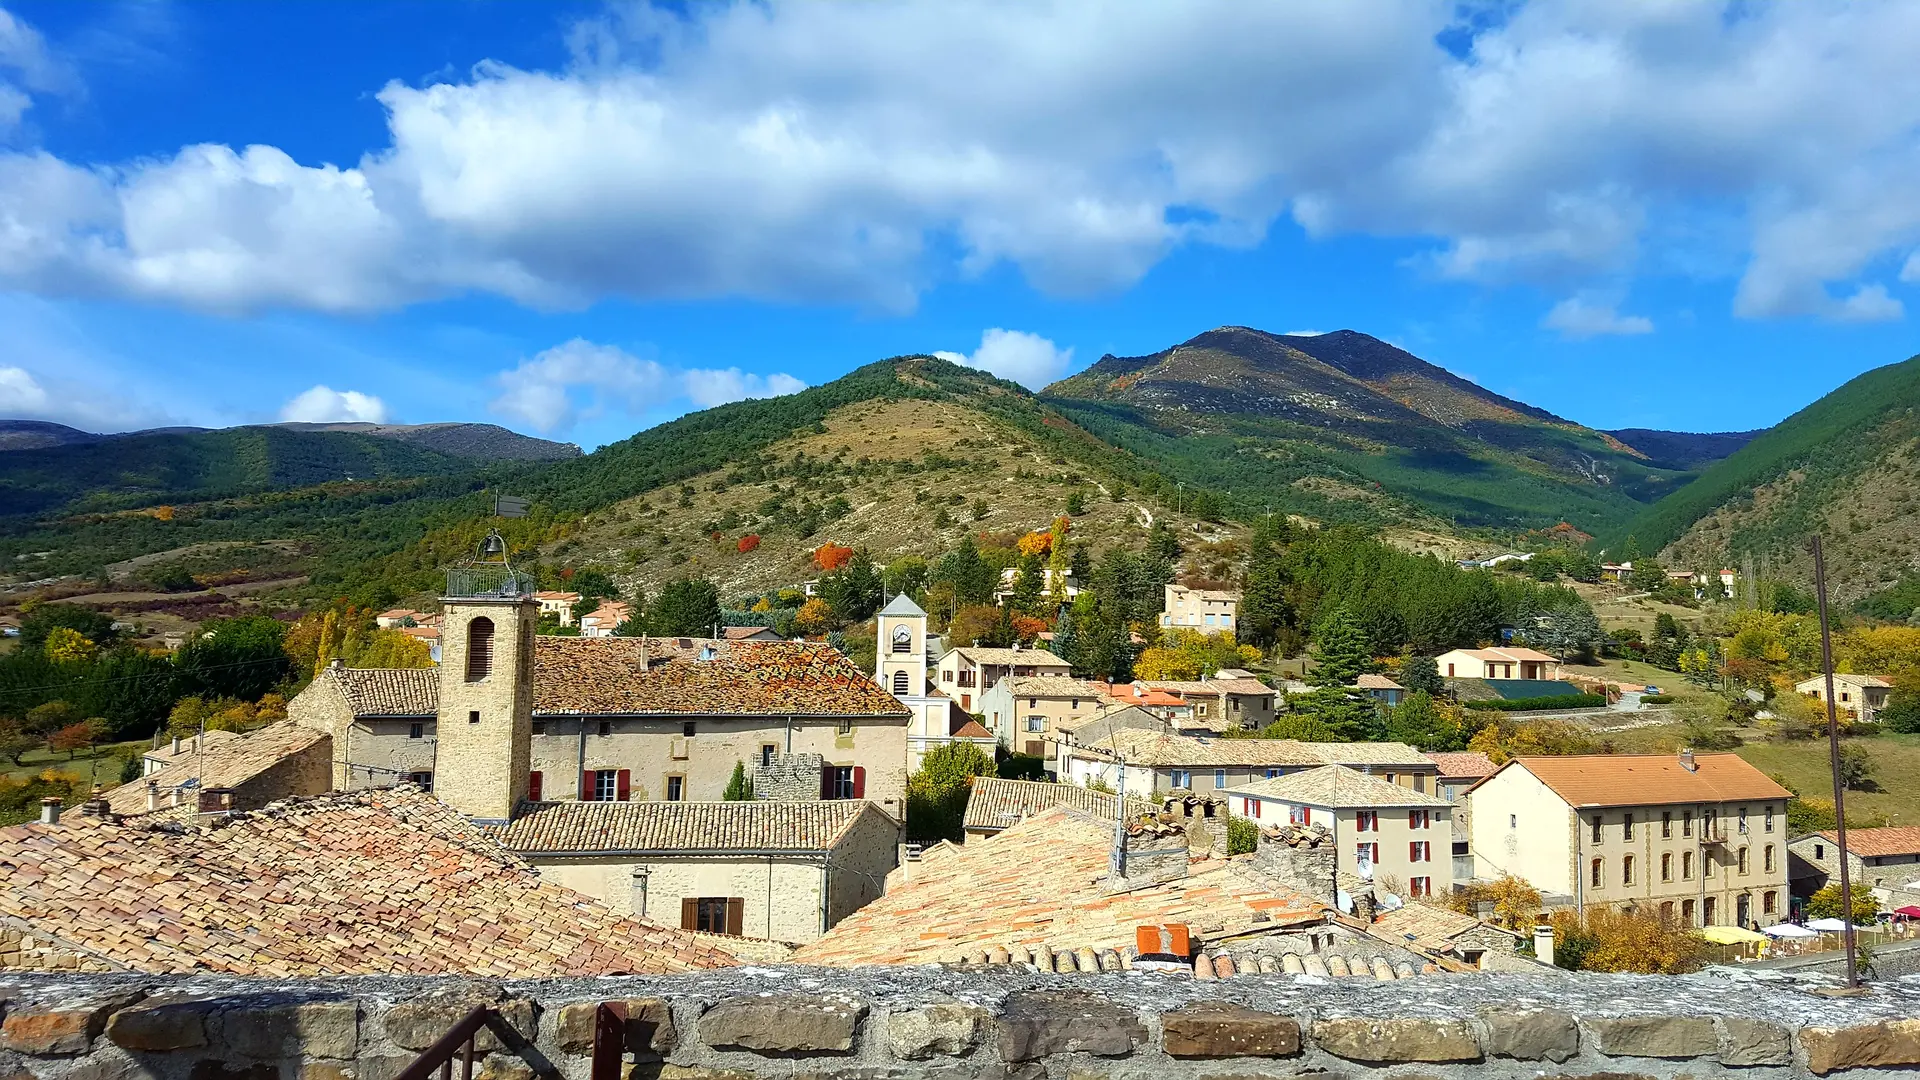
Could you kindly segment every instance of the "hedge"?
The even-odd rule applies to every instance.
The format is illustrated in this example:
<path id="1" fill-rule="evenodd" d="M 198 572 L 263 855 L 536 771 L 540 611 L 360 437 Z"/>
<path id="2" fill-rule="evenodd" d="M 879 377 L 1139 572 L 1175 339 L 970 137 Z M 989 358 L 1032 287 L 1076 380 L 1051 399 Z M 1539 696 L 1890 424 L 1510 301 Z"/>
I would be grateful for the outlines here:
<path id="1" fill-rule="evenodd" d="M 1520 699 L 1496 699 L 1465 702 L 1468 709 L 1510 712 L 1560 710 L 1605 706 L 1606 702 L 1604 696 L 1597 694 L 1572 694 Z"/>
<path id="2" fill-rule="evenodd" d="M 1652 695 L 1643 695 L 1640 700 L 1643 704 L 1656 705 L 1672 704 L 1676 699 L 1674 694 L 1654 694 Z"/>

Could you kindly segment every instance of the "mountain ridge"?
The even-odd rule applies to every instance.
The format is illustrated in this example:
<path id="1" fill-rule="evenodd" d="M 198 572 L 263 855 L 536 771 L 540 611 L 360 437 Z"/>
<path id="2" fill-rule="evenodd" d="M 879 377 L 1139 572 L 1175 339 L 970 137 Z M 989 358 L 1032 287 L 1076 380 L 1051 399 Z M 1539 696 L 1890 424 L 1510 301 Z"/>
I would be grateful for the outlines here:
<path id="1" fill-rule="evenodd" d="M 416 424 L 379 424 L 364 422 L 287 422 L 241 425 L 224 428 L 177 426 L 113 433 L 96 433 L 49 421 L 22 419 L 0 419 L 0 452 L 89 444 L 124 439 L 172 435 L 192 435 L 257 428 L 312 432 L 344 432 L 414 443 L 441 453 L 490 461 L 523 460 L 559 460 L 582 455 L 578 445 L 527 436 L 495 424 L 451 421 Z"/>

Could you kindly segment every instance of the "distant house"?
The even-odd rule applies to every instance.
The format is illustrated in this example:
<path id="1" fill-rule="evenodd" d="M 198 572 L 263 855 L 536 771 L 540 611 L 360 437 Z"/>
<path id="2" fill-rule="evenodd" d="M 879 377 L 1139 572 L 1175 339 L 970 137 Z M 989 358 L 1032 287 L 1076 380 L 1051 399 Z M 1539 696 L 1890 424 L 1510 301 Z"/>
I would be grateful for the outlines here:
<path id="1" fill-rule="evenodd" d="M 1902 903 L 1911 903 L 1909 886 L 1920 879 L 1920 827 L 1850 828 L 1847 833 L 1850 883 L 1869 886 L 1888 908 L 1901 905 L 1888 903 L 1895 891 L 1902 893 Z M 1793 896 L 1803 899 L 1838 879 L 1838 848 L 1835 832 L 1823 831 L 1789 840 L 1789 877 Z"/>
<path id="2" fill-rule="evenodd" d="M 574 607 L 581 602 L 581 594 L 574 592 L 552 591 L 543 591 L 532 594 L 542 615 L 555 615 L 562 626 L 571 626 L 574 622 Z"/>
<path id="3" fill-rule="evenodd" d="M 1833 676 L 1837 713 L 1841 718 L 1866 722 L 1875 722 L 1880 710 L 1885 707 L 1892 685 L 1883 676 L 1837 673 Z M 1825 677 L 1819 675 L 1796 684 L 1797 691 L 1821 704 L 1825 708 Z"/>
<path id="4" fill-rule="evenodd" d="M 1634 566 L 1631 561 L 1619 563 L 1602 563 L 1601 572 L 1603 576 L 1611 578 L 1616 581 L 1626 581 L 1631 575 Z"/>
<path id="5" fill-rule="evenodd" d="M 725 639 L 732 642 L 745 641 L 763 641 L 774 642 L 786 640 L 769 627 L 757 626 L 730 626 L 722 628 L 722 634 Z"/>
<path id="6" fill-rule="evenodd" d="M 1404 687 L 1388 677 L 1375 673 L 1365 673 L 1357 677 L 1354 688 L 1363 692 L 1378 703 L 1387 707 L 1393 707 L 1398 705 L 1406 692 Z"/>
<path id="7" fill-rule="evenodd" d="M 1475 866 L 1471 848 L 1471 801 L 1465 794 L 1473 785 L 1493 774 L 1497 768 L 1488 756 L 1480 752 L 1462 751 L 1458 752 L 1430 752 L 1426 754 L 1438 767 L 1436 794 L 1454 806 L 1453 819 L 1454 833 L 1452 854 L 1455 881 L 1466 881 L 1475 875 Z"/>
<path id="8" fill-rule="evenodd" d="M 580 637 L 610 637 L 633 617 L 633 608 L 622 600 L 603 600 L 593 612 L 583 616 L 579 619 Z"/>
<path id="9" fill-rule="evenodd" d="M 1412 747 L 1401 743 L 1310 743 L 1287 739 L 1189 737 L 1140 729 L 1123 729 L 1097 740 L 1079 738 L 1060 749 L 1061 780 L 1084 785 L 1094 780 L 1116 789 L 1142 795 L 1175 792 L 1213 793 L 1254 781 L 1333 764 L 1359 769 L 1416 792 L 1426 793 L 1437 770 L 1433 762 Z"/>
<path id="10" fill-rule="evenodd" d="M 423 613 L 410 609 L 396 608 L 381 612 L 376 618 L 376 625 L 382 629 L 395 629 L 407 626 L 418 625 L 418 617 Z"/>
<path id="11" fill-rule="evenodd" d="M 1272 722 L 1276 711 L 1276 691 L 1249 675 L 1229 677 L 1223 671 L 1214 677 L 1195 680 L 1146 680 L 1145 685 L 1150 689 L 1170 694 L 1192 705 L 1194 726 L 1218 732 L 1240 729 L 1258 729 Z"/>
<path id="12" fill-rule="evenodd" d="M 1069 601 L 1078 596 L 1081 590 L 1074 581 L 1069 570 L 1061 568 L 1046 567 L 1042 569 L 1043 579 L 1042 593 L 1064 597 Z M 996 603 L 1004 603 L 1013 595 L 1018 578 L 1018 568 L 1007 568 L 1001 572 L 1000 584 L 995 593 Z"/>
<path id="13" fill-rule="evenodd" d="M 1241 594 L 1229 591 L 1192 589 L 1182 585 L 1169 583 L 1165 586 L 1164 609 L 1160 618 L 1161 627 L 1197 630 L 1205 633 L 1234 632 L 1237 624 L 1237 608 Z"/>
<path id="14" fill-rule="evenodd" d="M 1071 665 L 1047 650 L 1015 646 L 1010 648 L 966 647 L 950 649 L 937 663 L 938 688 L 961 703 L 962 708 L 969 712 L 977 712 L 976 699 L 1002 678 L 1010 675 L 1025 676 L 1071 676 Z"/>
<path id="15" fill-rule="evenodd" d="M 1439 673 L 1445 678 L 1552 681 L 1560 678 L 1560 662 L 1550 655 L 1526 648 L 1504 647 L 1484 649 L 1455 649 L 1436 657 Z"/>
<path id="16" fill-rule="evenodd" d="M 1096 684 L 1062 675 L 1010 676 L 1001 679 L 980 697 L 980 709 L 985 725 L 1003 745 L 1016 752 L 1038 757 L 1050 757 L 1050 743 L 1057 738 L 1056 722 L 1090 717 L 1100 711 L 1106 702 Z"/>
<path id="17" fill-rule="evenodd" d="M 1508 562 L 1528 562 L 1533 558 L 1535 553 L 1529 552 L 1508 552 L 1486 557 L 1470 558 L 1459 560 L 1458 565 L 1463 569 L 1491 569 Z"/>
<path id="18" fill-rule="evenodd" d="M 1187 732 L 1199 727 L 1210 734 L 1214 729 L 1210 726 L 1197 724 L 1194 720 L 1195 707 L 1179 696 L 1138 682 L 1114 684 L 1097 681 L 1093 684 L 1113 707 L 1143 709 L 1168 721 L 1177 731 Z"/>

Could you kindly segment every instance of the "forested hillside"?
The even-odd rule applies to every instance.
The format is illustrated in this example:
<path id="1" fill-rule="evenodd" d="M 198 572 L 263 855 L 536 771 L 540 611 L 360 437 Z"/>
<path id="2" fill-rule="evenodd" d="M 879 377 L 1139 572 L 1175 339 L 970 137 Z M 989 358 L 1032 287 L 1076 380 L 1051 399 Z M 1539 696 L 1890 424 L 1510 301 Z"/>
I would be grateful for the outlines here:
<path id="1" fill-rule="evenodd" d="M 1836 595 L 1853 600 L 1891 583 L 1920 563 L 1920 388 L 1920 356 L 1861 375 L 1757 437 L 1729 457 L 1705 469 L 1696 480 L 1609 534 L 1616 545 L 1631 535 L 1642 550 L 1663 552 L 1670 564 L 1692 566 L 1752 559 L 1770 564 L 1773 576 L 1805 584 L 1811 576 L 1805 540 L 1817 530 L 1826 537 L 1830 573 Z"/>

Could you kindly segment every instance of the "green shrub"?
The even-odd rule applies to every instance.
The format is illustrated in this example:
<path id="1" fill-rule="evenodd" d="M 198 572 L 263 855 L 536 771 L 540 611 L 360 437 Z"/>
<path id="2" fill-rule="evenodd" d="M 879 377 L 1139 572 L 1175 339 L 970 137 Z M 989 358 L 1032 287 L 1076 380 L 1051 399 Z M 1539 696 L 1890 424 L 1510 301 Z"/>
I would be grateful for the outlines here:
<path id="1" fill-rule="evenodd" d="M 1664 705 L 1673 703 L 1676 699 L 1674 694 L 1652 694 L 1650 695 L 1643 695 L 1640 700 L 1643 704 L 1652 705 Z"/>
<path id="2" fill-rule="evenodd" d="M 1564 694 L 1532 698 L 1477 700 L 1464 703 L 1469 709 L 1509 712 L 1521 712 L 1575 709 L 1605 706 L 1606 700 L 1602 694 Z"/>

